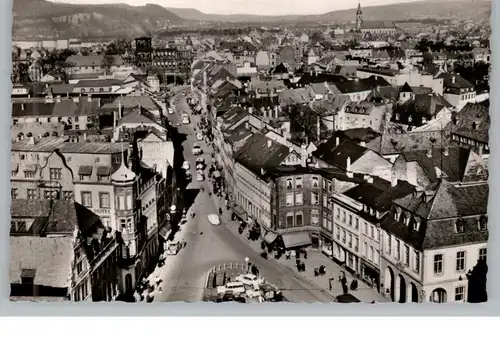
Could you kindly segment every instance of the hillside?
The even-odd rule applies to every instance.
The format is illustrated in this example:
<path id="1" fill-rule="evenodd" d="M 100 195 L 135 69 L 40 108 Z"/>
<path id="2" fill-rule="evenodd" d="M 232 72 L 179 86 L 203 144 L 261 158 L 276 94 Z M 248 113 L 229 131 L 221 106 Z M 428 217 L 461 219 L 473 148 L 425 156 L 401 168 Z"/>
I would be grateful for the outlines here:
<path id="1" fill-rule="evenodd" d="M 77 5 L 54 3 L 43 0 L 13 0 L 13 37 L 35 37 L 39 36 L 50 37 L 81 37 L 138 36 L 165 29 L 170 26 L 182 24 L 186 21 L 163 7 L 150 4 L 135 7 L 123 4 L 107 5 Z"/>
<path id="2" fill-rule="evenodd" d="M 363 7 L 363 17 L 365 21 L 380 20 L 402 20 L 428 18 L 443 19 L 455 18 L 460 20 L 484 18 L 488 17 L 491 10 L 491 0 L 428 0 L 397 4 L 393 4 L 381 6 Z M 187 8 L 168 8 L 168 10 L 182 18 L 189 20 L 233 22 L 262 22 L 299 21 L 332 21 L 347 22 L 355 19 L 356 8 L 345 10 L 334 11 L 319 15 L 287 16 L 262 16 L 241 14 L 233 15 L 227 15 L 207 14 L 195 9 Z"/>
<path id="3" fill-rule="evenodd" d="M 185 26 L 200 21 L 225 22 L 302 22 L 306 21 L 317 22 L 348 22 L 354 20 L 356 9 L 334 11 L 320 15 L 284 16 L 262 16 L 247 14 L 226 15 L 206 14 L 198 10 L 190 8 L 167 8 L 157 5 L 149 4 L 142 6 L 131 6 L 120 3 L 109 5 L 78 5 L 58 3 L 53 3 L 46 0 L 13 0 L 13 38 L 56 37 L 66 38 L 73 37 L 108 37 L 127 36 L 132 37 L 159 32 L 174 26 Z M 381 20 L 400 20 L 429 18 L 442 19 L 476 20 L 489 18 L 491 14 L 491 0 L 427 0 L 408 3 L 363 8 L 363 17 L 364 21 Z"/>

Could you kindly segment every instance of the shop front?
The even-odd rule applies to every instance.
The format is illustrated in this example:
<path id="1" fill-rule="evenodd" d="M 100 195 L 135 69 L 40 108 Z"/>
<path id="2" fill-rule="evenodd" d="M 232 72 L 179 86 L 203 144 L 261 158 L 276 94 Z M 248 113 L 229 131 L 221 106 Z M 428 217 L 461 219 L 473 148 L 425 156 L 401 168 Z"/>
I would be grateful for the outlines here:
<path id="1" fill-rule="evenodd" d="M 362 280 L 371 287 L 375 289 L 379 292 L 380 292 L 380 274 L 379 269 L 369 262 L 361 258 L 360 263 L 360 275 Z"/>
<path id="2" fill-rule="evenodd" d="M 332 258 L 333 254 L 333 243 L 332 239 L 328 236 L 322 233 L 320 235 L 319 247 L 322 253 L 329 257 L 330 258 Z"/>

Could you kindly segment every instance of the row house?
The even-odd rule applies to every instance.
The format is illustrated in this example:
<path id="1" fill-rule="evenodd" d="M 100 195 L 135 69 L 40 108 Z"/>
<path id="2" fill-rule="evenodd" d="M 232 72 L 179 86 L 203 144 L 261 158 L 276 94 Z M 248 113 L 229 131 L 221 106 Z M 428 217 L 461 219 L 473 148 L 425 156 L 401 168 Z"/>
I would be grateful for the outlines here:
<path id="1" fill-rule="evenodd" d="M 72 55 L 67 58 L 65 62 L 67 66 L 68 73 L 76 76 L 89 75 L 104 75 L 108 69 L 112 72 L 117 71 L 126 66 L 124 60 L 118 55 L 111 55 L 109 56 L 101 54 L 102 55 Z M 110 57 L 109 61 L 105 60 Z"/>
<path id="2" fill-rule="evenodd" d="M 385 294 L 395 302 L 434 302 L 438 303 L 467 302 L 467 275 L 480 261 L 486 261 L 487 254 L 488 224 L 487 215 L 488 183 L 454 186 L 443 178 L 433 189 L 417 190 L 412 194 L 395 200 L 389 214 L 381 224 L 383 231 L 383 246 L 380 271 L 382 276 L 381 285 Z"/>
<path id="3" fill-rule="evenodd" d="M 458 110 L 460 110 L 468 103 L 476 103 L 476 91 L 474 85 L 458 74 L 443 74 L 442 77 L 444 81 L 444 92 L 443 96 L 450 104 Z"/>
<path id="4" fill-rule="evenodd" d="M 453 143 L 466 147 L 472 147 L 476 149 L 478 153 L 484 156 L 490 153 L 489 144 L 489 132 L 490 126 L 489 105 L 481 103 L 467 103 L 460 111 L 453 114 L 452 121 L 449 126 L 451 133 L 451 139 Z M 484 103 L 489 103 L 489 101 L 485 101 Z"/>
<path id="5" fill-rule="evenodd" d="M 382 78 L 393 86 L 400 87 L 407 83 L 412 87 L 420 87 L 431 88 L 433 92 L 443 96 L 444 88 L 444 81 L 442 75 L 443 74 L 442 70 L 436 73 L 428 73 L 424 71 L 420 71 L 417 69 L 403 70 L 405 71 L 386 68 L 380 68 L 362 67 L 357 69 L 357 76 L 361 79 L 365 79 L 373 76 Z"/>
<path id="6" fill-rule="evenodd" d="M 100 100 L 89 96 L 85 98 L 63 99 L 58 95 L 55 99 L 51 97 L 46 97 L 45 102 L 33 103 L 12 103 L 12 111 L 13 125 L 31 125 L 35 124 L 42 125 L 63 125 L 65 129 L 77 130 L 98 129 L 99 125 L 98 120 L 98 109 L 100 105 Z"/>
<path id="7" fill-rule="evenodd" d="M 11 300 L 66 301 L 110 301 L 115 300 L 119 292 L 119 283 L 117 275 L 117 238 L 108 228 L 104 227 L 97 216 L 74 201 L 42 200 L 25 200 L 12 200 L 11 212 L 10 247 L 11 255 L 10 268 Z"/>
<path id="8" fill-rule="evenodd" d="M 291 165 L 296 164 L 301 156 L 292 151 L 287 147 L 268 138 L 260 134 L 253 134 L 238 151 L 235 155 L 235 168 L 234 172 L 237 191 L 234 199 L 237 204 L 240 205 L 247 214 L 250 220 L 254 221 L 265 228 L 270 229 L 272 220 L 270 207 L 271 193 L 271 182 L 269 177 L 266 173 L 267 168 L 272 168 L 286 163 Z M 292 156 L 295 161 L 291 162 Z"/>
<path id="9" fill-rule="evenodd" d="M 376 88 L 389 87 L 391 86 L 386 80 L 381 77 L 376 76 L 372 76 L 367 78 L 358 78 L 351 80 L 335 82 L 334 85 L 337 91 L 336 92 L 342 95 L 348 96 L 352 102 L 360 102 L 366 100 L 369 94 Z"/>
<path id="10" fill-rule="evenodd" d="M 335 120 L 335 130 L 344 130 L 358 128 L 370 128 L 375 131 L 383 132 L 384 123 L 389 115 L 387 106 L 383 105 L 376 105 L 367 101 L 363 101 L 359 102 L 351 102 L 345 105 L 344 109 L 338 111 L 338 113 L 334 116 Z"/>

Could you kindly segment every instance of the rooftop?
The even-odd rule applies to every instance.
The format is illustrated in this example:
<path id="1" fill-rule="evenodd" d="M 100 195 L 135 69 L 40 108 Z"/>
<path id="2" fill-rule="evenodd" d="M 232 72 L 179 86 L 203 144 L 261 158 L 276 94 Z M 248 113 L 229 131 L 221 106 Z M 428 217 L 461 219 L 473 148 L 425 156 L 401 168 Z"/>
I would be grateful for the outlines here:
<path id="1" fill-rule="evenodd" d="M 95 142 L 79 143 L 67 142 L 67 138 L 63 137 L 46 137 L 48 138 L 36 139 L 35 144 L 31 144 L 29 139 L 25 139 L 21 141 L 15 142 L 12 144 L 11 151 L 16 152 L 52 152 L 57 149 L 62 153 L 109 154 L 121 153 L 123 149 L 128 149 L 128 143 L 124 142 L 123 144 L 119 142 L 115 143 L 99 143 Z"/>

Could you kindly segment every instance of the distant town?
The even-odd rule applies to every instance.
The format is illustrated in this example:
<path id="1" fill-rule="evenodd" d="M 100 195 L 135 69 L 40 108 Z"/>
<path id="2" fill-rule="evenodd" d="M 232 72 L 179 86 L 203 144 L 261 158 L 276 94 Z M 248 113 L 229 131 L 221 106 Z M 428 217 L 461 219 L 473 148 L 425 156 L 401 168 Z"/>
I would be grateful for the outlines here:
<path id="1" fill-rule="evenodd" d="M 486 301 L 488 218 L 489 101 L 491 60 L 489 20 L 419 19 L 396 21 L 366 21 L 361 1 L 349 22 L 283 24 L 268 22 L 257 25 L 177 25 L 153 34 L 130 37 L 14 38 L 12 45 L 12 75 L 10 279 L 11 300 L 162 302 L 323 302 L 475 303 Z"/>

